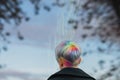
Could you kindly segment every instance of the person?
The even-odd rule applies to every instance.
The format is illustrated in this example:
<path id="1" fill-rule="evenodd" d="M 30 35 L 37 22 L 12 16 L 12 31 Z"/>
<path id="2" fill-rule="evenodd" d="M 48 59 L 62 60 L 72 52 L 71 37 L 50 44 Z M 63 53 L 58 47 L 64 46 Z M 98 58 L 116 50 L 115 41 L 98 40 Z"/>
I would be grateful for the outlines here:
<path id="1" fill-rule="evenodd" d="M 95 79 L 82 70 L 78 68 L 78 64 L 79 65 L 81 61 L 81 56 L 80 58 L 81 53 L 81 49 L 79 48 L 77 44 L 71 41 L 64 41 L 60 43 L 56 48 L 55 53 L 57 61 L 59 65 L 60 71 L 57 72 L 49 77 L 47 80 L 97 80 Z"/>

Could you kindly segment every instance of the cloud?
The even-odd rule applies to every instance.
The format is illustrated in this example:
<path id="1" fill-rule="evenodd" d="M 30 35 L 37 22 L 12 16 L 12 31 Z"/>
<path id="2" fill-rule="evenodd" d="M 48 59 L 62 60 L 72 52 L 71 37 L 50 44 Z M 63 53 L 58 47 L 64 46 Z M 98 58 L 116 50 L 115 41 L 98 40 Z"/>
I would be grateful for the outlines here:
<path id="1" fill-rule="evenodd" d="M 47 78 L 47 74 L 36 74 L 25 72 L 13 70 L 0 70 L 0 80 L 41 80 L 42 78 L 42 80 Z"/>

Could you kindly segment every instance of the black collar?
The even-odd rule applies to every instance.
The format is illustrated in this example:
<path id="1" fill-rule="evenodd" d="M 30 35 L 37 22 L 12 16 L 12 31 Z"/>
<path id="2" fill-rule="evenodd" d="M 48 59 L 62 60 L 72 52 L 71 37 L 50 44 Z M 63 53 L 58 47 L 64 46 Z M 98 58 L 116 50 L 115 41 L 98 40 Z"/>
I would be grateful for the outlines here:
<path id="1" fill-rule="evenodd" d="M 81 77 L 86 78 L 92 78 L 94 80 L 95 80 L 95 79 L 90 76 L 86 73 L 80 69 L 78 68 L 63 68 L 63 69 L 56 73 L 51 76 L 50 78 L 54 77 L 63 76 L 68 76 L 79 77 L 83 78 Z"/>

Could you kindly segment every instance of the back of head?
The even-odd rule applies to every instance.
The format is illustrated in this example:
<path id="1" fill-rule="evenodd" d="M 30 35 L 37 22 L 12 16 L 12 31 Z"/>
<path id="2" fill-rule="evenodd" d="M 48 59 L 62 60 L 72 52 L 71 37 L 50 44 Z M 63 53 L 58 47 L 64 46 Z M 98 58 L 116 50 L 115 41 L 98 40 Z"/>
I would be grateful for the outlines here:
<path id="1" fill-rule="evenodd" d="M 61 58 L 63 58 L 69 62 L 73 65 L 77 62 L 74 62 L 81 57 L 80 56 L 81 52 L 79 47 L 78 46 L 78 45 L 71 41 L 64 41 L 62 42 L 57 46 L 55 51 L 56 55 L 56 59 L 59 60 Z"/>

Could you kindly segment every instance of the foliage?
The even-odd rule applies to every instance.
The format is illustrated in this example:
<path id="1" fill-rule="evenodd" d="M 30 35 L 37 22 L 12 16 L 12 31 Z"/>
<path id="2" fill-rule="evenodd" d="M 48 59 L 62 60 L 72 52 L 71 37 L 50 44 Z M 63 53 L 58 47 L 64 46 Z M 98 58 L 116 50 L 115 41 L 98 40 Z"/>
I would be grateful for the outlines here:
<path id="1" fill-rule="evenodd" d="M 111 42 L 108 44 L 108 48 L 106 49 L 99 47 L 98 46 L 98 51 L 102 53 L 103 53 L 107 50 L 110 50 L 113 45 L 116 44 L 120 44 L 120 26 L 119 28 L 120 21 L 119 23 L 120 15 L 120 4 L 119 6 L 120 0 L 67 0 L 69 1 L 61 0 L 56 0 L 51 4 L 49 5 L 53 6 L 51 7 L 47 5 L 41 5 L 42 0 L 29 0 L 29 1 L 33 6 L 35 11 L 34 11 L 36 15 L 39 14 L 40 8 L 42 8 L 47 11 L 50 12 L 52 8 L 53 7 L 63 8 L 69 5 L 70 4 L 73 8 L 73 15 L 76 17 L 70 17 L 68 21 L 67 20 L 68 24 L 72 25 L 74 31 L 75 29 L 75 31 L 80 27 L 82 27 L 83 30 L 88 30 L 93 32 L 91 34 L 87 34 L 87 33 L 81 35 L 81 37 L 84 41 L 87 38 L 92 37 L 97 38 L 95 37 L 99 37 L 102 44 L 106 44 L 107 42 Z M 30 17 L 25 14 L 28 12 L 24 12 L 22 8 L 21 9 L 22 4 L 26 2 L 25 0 L 0 0 L 0 39 L 9 43 L 6 38 L 7 36 L 11 36 L 11 33 L 9 32 L 3 33 L 5 27 L 4 24 L 7 23 L 14 23 L 18 26 L 22 21 L 23 20 L 29 21 Z M 18 30 L 18 38 L 21 40 L 25 39 L 24 38 Z M 105 62 L 102 60 L 100 60 L 99 63 L 101 68 L 104 68 L 101 66 L 103 66 Z M 92 25 L 92 21 L 95 21 L 93 20 L 97 20 L 97 25 Z M 1 48 L 5 51 L 7 50 L 6 46 L 4 46 Z M 84 52 L 83 56 L 84 56 L 89 52 Z M 120 51 L 120 49 L 117 50 Z"/>

